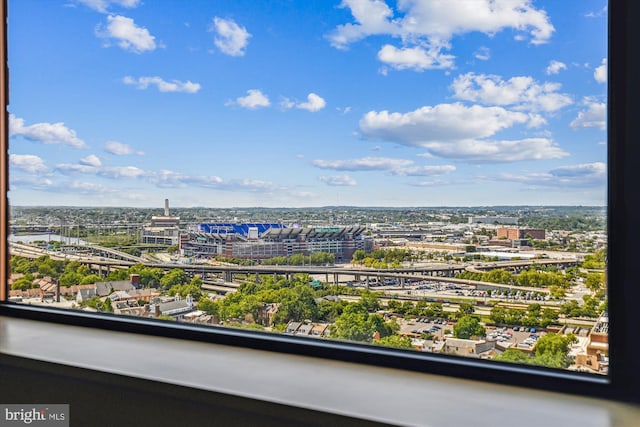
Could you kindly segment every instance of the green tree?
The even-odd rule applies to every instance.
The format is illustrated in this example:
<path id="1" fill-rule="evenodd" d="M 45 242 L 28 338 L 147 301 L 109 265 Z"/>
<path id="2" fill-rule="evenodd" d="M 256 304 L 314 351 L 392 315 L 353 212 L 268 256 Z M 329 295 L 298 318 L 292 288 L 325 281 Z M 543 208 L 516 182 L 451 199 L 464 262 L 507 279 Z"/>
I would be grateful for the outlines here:
<path id="1" fill-rule="evenodd" d="M 373 344 L 381 346 L 397 348 L 406 349 L 411 349 L 413 348 L 411 344 L 411 338 L 406 336 L 396 335 L 391 335 L 382 338 L 373 342 Z"/>
<path id="2" fill-rule="evenodd" d="M 34 276 L 29 273 L 17 279 L 12 283 L 11 288 L 14 290 L 23 290 L 30 289 L 34 287 L 33 280 L 34 282 Z"/>
<path id="3" fill-rule="evenodd" d="M 604 286 L 605 282 L 605 273 L 595 272 L 597 273 L 588 273 L 587 278 L 586 276 L 585 283 L 586 287 L 590 289 L 591 291 L 595 292 L 599 290 Z"/>
<path id="4" fill-rule="evenodd" d="M 82 285 L 93 284 L 97 282 L 103 281 L 102 277 L 96 274 L 92 274 L 85 276 L 81 279 L 79 284 Z"/>
<path id="5" fill-rule="evenodd" d="M 135 264 L 129 268 L 129 274 L 135 274 L 139 275 L 140 279 L 140 284 L 144 287 L 157 287 L 160 285 L 160 281 L 164 274 L 162 270 L 158 268 L 148 267 L 143 264 Z"/>
<path id="6" fill-rule="evenodd" d="M 453 331 L 454 337 L 459 338 L 468 339 L 474 336 L 486 336 L 486 329 L 482 326 L 477 318 L 470 315 L 465 315 L 459 319 L 453 327 Z"/>
<path id="7" fill-rule="evenodd" d="M 571 365 L 572 361 L 568 356 L 569 351 L 572 344 L 578 341 L 574 334 L 565 335 L 550 333 L 539 338 L 536 344 L 535 349 L 536 360 L 535 363 L 544 366 L 555 368 L 566 368 Z"/>
<path id="8" fill-rule="evenodd" d="M 193 284 L 182 284 L 178 285 L 175 285 L 170 288 L 168 292 L 169 296 L 179 295 L 184 299 L 190 294 L 194 301 L 198 301 L 202 296 L 202 291 L 200 287 Z"/>
<path id="9" fill-rule="evenodd" d="M 125 280 L 129 279 L 129 273 L 127 268 L 127 270 L 123 269 L 113 269 L 109 274 L 106 281 L 118 281 Z"/>
<path id="10" fill-rule="evenodd" d="M 83 275 L 74 271 L 66 271 L 59 277 L 59 282 L 61 286 L 68 287 L 81 284 L 80 283 L 84 277 Z"/>
<path id="11" fill-rule="evenodd" d="M 391 322 L 385 322 L 382 316 L 378 314 L 370 314 L 367 319 L 366 322 L 371 325 L 373 330 L 378 332 L 381 338 L 387 337 L 392 335 L 399 329 L 399 325 L 395 321 Z"/>
<path id="12" fill-rule="evenodd" d="M 10 260 L 10 270 L 14 273 L 19 273 L 23 274 L 34 273 L 37 271 L 37 265 L 26 258 L 17 256 L 13 256 Z"/>
<path id="13" fill-rule="evenodd" d="M 163 289 L 170 289 L 171 287 L 185 283 L 187 280 L 186 274 L 184 270 L 176 268 L 171 270 L 163 276 L 160 280 L 160 284 Z"/>
<path id="14" fill-rule="evenodd" d="M 361 298 L 360 302 L 366 307 L 367 311 L 372 312 L 376 311 L 380 308 L 380 304 L 377 295 L 369 290 L 363 290 L 361 293 Z"/>
<path id="15" fill-rule="evenodd" d="M 371 342 L 374 332 L 374 324 L 367 321 L 369 315 L 366 308 L 362 304 L 356 303 L 351 303 L 345 307 L 344 311 L 336 320 L 331 332 L 332 337 L 340 339 L 355 341 Z"/>
<path id="16" fill-rule="evenodd" d="M 206 311 L 206 313 L 220 317 L 219 314 L 220 308 L 220 304 L 218 301 L 214 301 L 208 298 L 203 298 L 199 300 L 197 306 L 198 310 Z"/>
<path id="17" fill-rule="evenodd" d="M 496 356 L 493 360 L 513 363 L 524 364 L 535 364 L 535 359 L 527 354 L 519 350 L 515 349 L 508 349 L 500 355 Z"/>
<path id="18" fill-rule="evenodd" d="M 475 308 L 473 304 L 465 303 L 460 303 L 459 306 L 459 310 L 458 308 L 457 315 L 458 317 L 462 317 L 466 315 L 470 315 L 474 313 L 475 312 Z"/>
<path id="19" fill-rule="evenodd" d="M 333 323 L 342 313 L 345 306 L 349 303 L 341 300 L 336 302 L 323 300 L 318 303 L 318 318 L 325 321 Z"/>
<path id="20" fill-rule="evenodd" d="M 506 310 L 504 307 L 498 306 L 494 306 L 490 311 L 490 319 L 496 324 L 505 324 L 506 322 Z"/>

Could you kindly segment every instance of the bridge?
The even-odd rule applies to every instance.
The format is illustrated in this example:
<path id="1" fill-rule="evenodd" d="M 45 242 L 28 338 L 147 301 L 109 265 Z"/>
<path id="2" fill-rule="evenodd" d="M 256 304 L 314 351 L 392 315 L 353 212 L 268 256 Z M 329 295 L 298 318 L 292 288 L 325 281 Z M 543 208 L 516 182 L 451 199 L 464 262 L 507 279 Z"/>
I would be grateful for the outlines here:
<path id="1" fill-rule="evenodd" d="M 344 277 L 368 284 L 373 279 L 379 280 L 387 278 L 398 279 L 402 288 L 407 283 L 418 280 L 424 280 L 464 285 L 480 290 L 501 289 L 549 293 L 545 288 L 525 287 L 455 278 L 456 274 L 466 271 L 480 272 L 498 268 L 521 269 L 528 268 L 532 265 L 559 265 L 568 266 L 577 264 L 575 260 L 542 259 L 494 262 L 482 266 L 438 265 L 430 265 L 400 269 L 381 270 L 355 267 L 350 268 L 331 266 L 287 266 L 269 265 L 245 266 L 222 264 L 218 265 L 208 264 L 158 263 L 109 248 L 98 247 L 94 245 L 84 246 L 68 246 L 64 249 L 72 248 L 72 252 L 52 251 L 33 246 L 10 242 L 10 254 L 34 258 L 47 254 L 54 259 L 78 262 L 89 265 L 92 271 L 109 272 L 111 268 L 127 268 L 136 263 L 165 270 L 182 269 L 190 276 L 200 275 L 204 279 L 212 275 L 223 279 L 226 284 L 212 285 L 222 289 L 235 280 L 235 275 L 280 275 L 290 279 L 293 275 L 305 273 L 314 276 L 325 276 L 325 282 L 336 284 L 345 282 Z M 78 250 L 89 250 L 93 253 L 89 255 Z"/>

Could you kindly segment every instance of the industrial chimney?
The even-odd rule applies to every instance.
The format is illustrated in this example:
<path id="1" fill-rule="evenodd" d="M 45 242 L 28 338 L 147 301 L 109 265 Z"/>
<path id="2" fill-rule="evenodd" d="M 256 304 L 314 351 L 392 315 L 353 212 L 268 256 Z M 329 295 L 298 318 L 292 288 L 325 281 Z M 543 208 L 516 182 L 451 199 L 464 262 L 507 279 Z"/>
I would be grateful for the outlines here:
<path id="1" fill-rule="evenodd" d="M 168 217 L 169 215 L 169 199 L 165 199 L 164 216 Z"/>

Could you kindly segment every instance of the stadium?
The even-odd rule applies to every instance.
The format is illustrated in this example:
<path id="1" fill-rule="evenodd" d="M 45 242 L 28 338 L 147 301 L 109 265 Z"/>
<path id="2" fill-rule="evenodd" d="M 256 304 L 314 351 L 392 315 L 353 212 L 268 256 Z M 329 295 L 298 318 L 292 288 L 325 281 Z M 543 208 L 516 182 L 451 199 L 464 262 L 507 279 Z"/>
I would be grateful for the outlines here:
<path id="1" fill-rule="evenodd" d="M 259 261 L 265 259 L 282 256 L 286 257 L 296 254 L 308 255 L 319 252 L 334 254 L 336 262 L 347 262 L 351 260 L 354 252 L 359 249 L 369 252 L 373 249 L 373 239 L 365 235 L 365 226 L 358 226 L 304 227 L 270 223 L 237 224 L 233 223 L 204 223 L 196 226 L 195 230 L 180 235 L 180 251 L 183 256 L 194 257 L 212 257 L 219 256 Z"/>

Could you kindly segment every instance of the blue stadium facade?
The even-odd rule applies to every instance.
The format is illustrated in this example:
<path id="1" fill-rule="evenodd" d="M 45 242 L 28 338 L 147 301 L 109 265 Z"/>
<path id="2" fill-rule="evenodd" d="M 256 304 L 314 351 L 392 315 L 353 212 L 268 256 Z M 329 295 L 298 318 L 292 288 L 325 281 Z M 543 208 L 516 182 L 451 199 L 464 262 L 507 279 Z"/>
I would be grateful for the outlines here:
<path id="1" fill-rule="evenodd" d="M 180 238 L 180 250 L 183 255 L 194 257 L 209 257 L 222 256 L 230 258 L 257 260 L 266 259 L 278 256 L 290 256 L 296 254 L 308 255 L 321 252 L 334 254 L 336 262 L 346 262 L 350 261 L 355 251 L 360 249 L 370 252 L 373 248 L 373 239 L 364 234 L 365 226 L 321 227 L 289 227 L 282 224 L 272 223 L 204 223 L 198 225 L 193 232 L 183 234 Z"/>
<path id="2" fill-rule="evenodd" d="M 272 228 L 275 229 L 285 228 L 284 224 L 272 223 L 245 223 L 241 224 L 231 223 L 202 223 L 197 226 L 198 232 L 213 234 L 231 234 L 241 236 L 248 237 L 250 230 L 257 229 L 259 237 Z"/>

